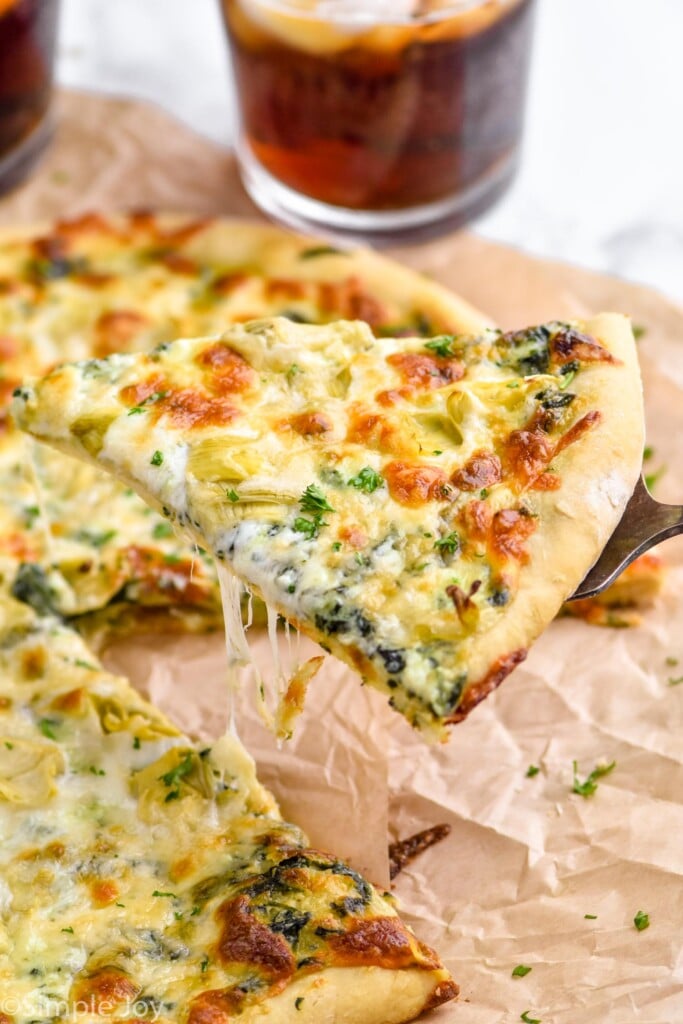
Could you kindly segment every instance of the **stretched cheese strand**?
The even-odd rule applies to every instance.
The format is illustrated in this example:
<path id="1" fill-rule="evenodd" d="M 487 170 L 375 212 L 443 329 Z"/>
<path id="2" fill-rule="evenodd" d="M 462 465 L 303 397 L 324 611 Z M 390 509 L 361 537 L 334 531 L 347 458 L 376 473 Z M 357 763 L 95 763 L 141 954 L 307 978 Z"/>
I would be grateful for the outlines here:
<path id="1" fill-rule="evenodd" d="M 241 599 L 243 588 L 242 582 L 222 565 L 216 561 L 216 567 L 220 588 L 224 619 L 225 641 L 227 657 L 228 705 L 228 731 L 236 736 L 235 715 L 235 695 L 241 683 L 240 669 L 251 666 L 255 669 L 258 681 L 258 675 L 246 636 L 246 628 L 242 618 Z"/>

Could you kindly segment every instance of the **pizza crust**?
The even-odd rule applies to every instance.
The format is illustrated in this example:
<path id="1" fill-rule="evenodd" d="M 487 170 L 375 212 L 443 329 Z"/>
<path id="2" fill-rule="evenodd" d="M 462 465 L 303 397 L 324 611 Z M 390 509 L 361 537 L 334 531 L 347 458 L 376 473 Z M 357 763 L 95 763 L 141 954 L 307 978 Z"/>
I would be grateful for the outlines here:
<path id="1" fill-rule="evenodd" d="M 323 974 L 300 979 L 269 1001 L 249 1008 L 240 1016 L 240 1024 L 291 1024 L 293 1020 L 298 1024 L 404 1024 L 457 995 L 458 989 L 445 971 L 435 972 L 411 969 L 397 972 L 378 967 L 359 967 L 355 968 L 328 968 Z M 227 1019 L 213 1024 L 230 1024 Z"/>
<path id="2" fill-rule="evenodd" d="M 561 491 L 538 492 L 535 501 L 545 527 L 528 540 L 529 562 L 521 568 L 519 588 L 506 616 L 487 634 L 473 638 L 467 652 L 473 680 L 484 679 L 494 661 L 525 651 L 560 609 L 596 561 L 619 522 L 641 472 L 644 439 L 644 415 L 641 379 L 629 318 L 620 314 L 601 314 L 582 326 L 618 359 L 619 365 L 598 362 L 582 370 L 571 387 L 580 396 L 585 396 L 590 407 L 599 409 L 602 418 L 597 426 L 559 455 L 553 464 L 563 480 Z M 586 478 L 592 482 L 589 488 L 584 487 Z"/>

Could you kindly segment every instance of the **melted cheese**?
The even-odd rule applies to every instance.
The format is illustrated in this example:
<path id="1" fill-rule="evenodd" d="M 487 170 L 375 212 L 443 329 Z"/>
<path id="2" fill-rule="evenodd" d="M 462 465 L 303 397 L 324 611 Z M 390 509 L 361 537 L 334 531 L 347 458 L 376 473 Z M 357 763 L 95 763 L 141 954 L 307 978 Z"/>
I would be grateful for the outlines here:
<path id="1" fill-rule="evenodd" d="M 77 469 L 59 454 L 44 449 L 36 458 L 35 481 L 21 478 L 24 442 L 12 428 L 7 408 L 13 389 L 25 379 L 68 359 L 101 358 L 115 352 L 147 351 L 175 337 L 207 335 L 223 330 L 226 324 L 265 315 L 285 314 L 320 323 L 362 312 L 378 332 L 391 325 L 419 332 L 428 320 L 436 331 L 455 331 L 478 316 L 456 298 L 398 267 L 398 285 L 382 259 L 368 255 L 317 253 L 310 241 L 273 228 L 241 222 L 158 220 L 149 214 L 112 218 L 89 214 L 42 231 L 21 232 L 0 242 L 0 277 L 4 283 L 0 315 L 0 492 L 0 573 L 7 554 L 6 570 L 11 576 L 21 562 L 37 562 L 52 576 L 53 606 L 62 615 L 92 614 L 112 604 L 121 608 L 177 606 L 176 621 L 204 625 L 220 618 L 219 590 L 210 558 L 192 564 L 193 548 L 182 544 L 162 519 L 145 507 L 135 495 L 89 465 Z M 96 433 L 83 421 L 79 428 L 85 443 L 97 444 Z M 45 513 L 38 518 L 30 510 L 38 507 Z"/>
<path id="2" fill-rule="evenodd" d="M 268 943 L 282 970 L 274 991 L 297 978 L 297 960 L 309 975 L 343 960 L 321 934 L 341 934 L 368 921 L 392 919 L 393 943 L 401 938 L 404 965 L 433 971 L 433 987 L 447 978 L 400 925 L 391 905 L 350 869 L 306 848 L 302 833 L 281 821 L 273 800 L 256 781 L 253 763 L 235 737 L 224 737 L 209 749 L 197 748 L 120 679 L 103 671 L 77 636 L 54 621 L 34 621 L 1 636 L 0 655 L 0 994 L 3 1013 L 11 1003 L 14 1024 L 57 1017 L 66 1024 L 91 1024 L 95 1020 L 158 1020 L 168 1024 L 199 1024 L 200 996 L 217 991 L 232 999 L 235 1015 L 270 997 L 273 980 L 264 958 Z M 287 876 L 288 858 L 297 861 L 296 878 Z M 237 959 L 226 955 L 232 941 L 241 953 Z M 232 914 L 232 925 L 221 925 Z"/>
<path id="3" fill-rule="evenodd" d="M 35 435 L 83 455 L 83 446 L 73 426 L 84 416 L 102 420 L 97 461 L 123 478 L 202 544 L 278 611 L 354 666 L 416 724 L 432 728 L 454 712 L 470 682 L 468 656 L 475 639 L 493 631 L 515 601 L 520 572 L 527 559 L 527 542 L 537 528 L 539 495 L 562 484 L 552 465 L 556 455 L 600 421 L 581 392 L 567 387 L 579 368 L 581 381 L 590 379 L 593 365 L 615 361 L 598 342 L 565 325 L 551 325 L 508 336 L 493 332 L 458 339 L 376 338 L 365 324 L 341 322 L 322 328 L 271 319 L 234 327 L 221 339 L 180 340 L 149 356 L 112 356 L 109 360 L 63 368 L 17 402 L 17 416 Z M 228 644 L 238 644 L 237 591 L 229 604 Z"/>

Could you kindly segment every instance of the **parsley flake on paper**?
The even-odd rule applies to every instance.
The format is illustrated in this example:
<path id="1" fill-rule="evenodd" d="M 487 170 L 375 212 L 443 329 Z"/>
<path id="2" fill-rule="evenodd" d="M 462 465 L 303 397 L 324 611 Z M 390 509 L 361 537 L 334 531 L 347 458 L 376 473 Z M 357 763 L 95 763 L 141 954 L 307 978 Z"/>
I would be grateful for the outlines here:
<path id="1" fill-rule="evenodd" d="M 574 760 L 573 765 L 574 779 L 573 781 L 572 792 L 586 798 L 592 797 L 598 788 L 598 779 L 602 778 L 610 774 L 616 766 L 616 760 L 608 764 L 597 765 L 582 783 L 578 776 L 578 763 Z"/>
<path id="2" fill-rule="evenodd" d="M 532 778 L 539 774 L 540 770 L 540 766 L 533 764 L 529 765 L 525 774 L 525 777 Z"/>
<path id="3" fill-rule="evenodd" d="M 650 922 L 649 915 L 641 910 L 639 910 L 634 917 L 633 922 L 638 932 L 643 931 L 650 926 Z"/>
<path id="4" fill-rule="evenodd" d="M 537 1018 L 531 1018 L 529 1015 L 530 1011 L 526 1010 L 520 1015 L 520 1019 L 526 1023 L 524 1024 L 542 1024 L 541 1020 Z"/>
<path id="5" fill-rule="evenodd" d="M 646 487 L 649 491 L 653 491 L 657 484 L 667 471 L 666 465 L 662 465 L 656 470 L 644 476 Z"/>
<path id="6" fill-rule="evenodd" d="M 532 971 L 532 967 L 523 964 L 519 964 L 512 970 L 511 977 L 524 977 Z"/>

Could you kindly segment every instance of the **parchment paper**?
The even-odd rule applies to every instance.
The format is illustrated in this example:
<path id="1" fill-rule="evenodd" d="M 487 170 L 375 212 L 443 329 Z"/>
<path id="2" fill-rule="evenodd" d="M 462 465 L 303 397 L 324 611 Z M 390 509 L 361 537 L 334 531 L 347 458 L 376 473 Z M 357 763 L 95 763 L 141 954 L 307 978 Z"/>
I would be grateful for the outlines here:
<path id="1" fill-rule="evenodd" d="M 257 759 L 262 779 L 276 792 L 286 814 L 306 828 L 313 842 L 343 855 L 383 885 L 387 880 L 386 837 L 404 837 L 436 823 L 450 822 L 452 834 L 402 873 L 395 886 L 407 917 L 421 937 L 437 947 L 461 986 L 461 1001 L 434 1014 L 442 1024 L 508 1024 L 524 1013 L 547 1024 L 676 1024 L 683 1019 L 683 685 L 668 684 L 683 674 L 683 545 L 673 540 L 662 550 L 671 567 L 666 593 L 635 630 L 605 630 L 568 620 L 555 622 L 534 648 L 527 662 L 439 748 L 427 747 L 383 702 L 330 658 L 314 683 L 293 743 L 279 750 L 241 697 L 240 732 Z M 256 215 L 239 186 L 232 157 L 154 108 L 127 101 L 68 93 L 61 97 L 58 140 L 30 182 L 0 204 L 0 223 L 29 222 L 96 208 L 153 207 L 203 213 Z M 628 311 L 646 331 L 640 344 L 646 391 L 649 442 L 656 449 L 651 468 L 667 465 L 657 496 L 673 502 L 683 500 L 683 313 L 653 291 L 559 264 L 547 264 L 463 233 L 417 248 L 402 250 L 395 255 L 456 289 L 507 327 L 609 309 Z M 223 730 L 227 712 L 221 637 L 152 636 L 110 648 L 106 657 L 191 731 L 209 737 Z M 582 779 L 599 762 L 618 762 L 590 800 L 571 793 L 573 760 L 578 760 Z M 650 928 L 639 933 L 632 922 L 639 909 L 650 915 Z M 533 968 L 524 978 L 510 977 L 520 962 Z M 258 658 L 267 666 L 268 648 L 258 640 Z M 541 766 L 535 778 L 525 777 L 529 764 Z"/>

